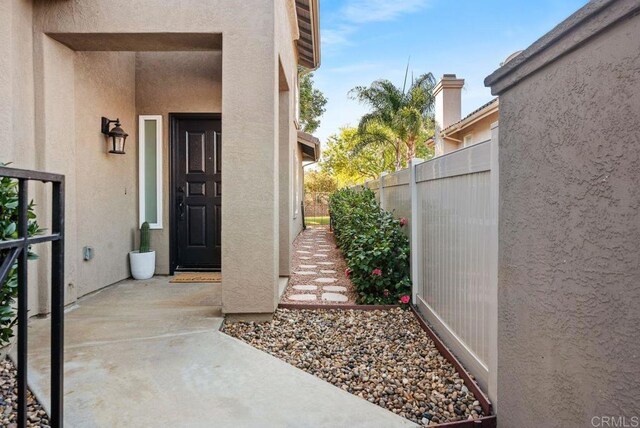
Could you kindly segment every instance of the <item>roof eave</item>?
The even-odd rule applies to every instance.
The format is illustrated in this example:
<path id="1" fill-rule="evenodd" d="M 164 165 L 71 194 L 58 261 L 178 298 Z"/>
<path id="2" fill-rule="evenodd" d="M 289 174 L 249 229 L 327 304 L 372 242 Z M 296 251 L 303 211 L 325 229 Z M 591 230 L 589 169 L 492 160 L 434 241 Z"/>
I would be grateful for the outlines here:
<path id="1" fill-rule="evenodd" d="M 318 0 L 295 0 L 298 23 L 298 28 L 300 36 L 297 43 L 298 53 L 298 61 L 300 65 L 310 70 L 316 70 L 320 65 L 320 38 L 319 15 L 319 7 Z"/>
<path id="2" fill-rule="evenodd" d="M 455 124 L 453 124 L 441 131 L 442 135 L 447 136 L 454 134 L 473 124 L 486 117 L 494 113 L 499 110 L 499 100 L 500 99 L 496 98 L 488 103 L 483 107 L 474 112 Z"/>
<path id="3" fill-rule="evenodd" d="M 320 140 L 316 137 L 310 134 L 300 130 L 297 130 L 297 138 L 298 144 L 308 148 L 313 154 L 307 159 L 316 162 L 320 159 L 321 151 L 321 147 Z M 306 154 L 304 150 L 302 154 Z"/>

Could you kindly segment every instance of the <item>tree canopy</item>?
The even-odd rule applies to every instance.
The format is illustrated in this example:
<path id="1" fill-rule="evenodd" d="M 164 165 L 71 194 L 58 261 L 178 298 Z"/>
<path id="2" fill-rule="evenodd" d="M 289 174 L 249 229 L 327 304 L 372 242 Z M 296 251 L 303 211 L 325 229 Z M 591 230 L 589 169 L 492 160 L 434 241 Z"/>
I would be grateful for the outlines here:
<path id="1" fill-rule="evenodd" d="M 338 187 L 348 186 L 361 183 L 368 180 L 376 179 L 383 171 L 390 171 L 394 169 L 395 153 L 388 146 L 371 144 L 364 146 L 355 155 L 353 150 L 361 144 L 361 138 L 356 128 L 350 127 L 341 128 L 339 132 L 329 137 L 320 164 L 321 170 L 327 173 L 336 179 Z"/>
<path id="2" fill-rule="evenodd" d="M 417 156 L 418 152 L 427 140 L 433 136 L 434 128 L 433 114 L 434 104 L 433 89 L 435 85 L 435 79 L 431 73 L 425 73 L 413 79 L 407 87 L 408 66 L 402 88 L 396 86 L 388 80 L 384 79 L 376 80 L 369 86 L 358 86 L 351 90 L 349 94 L 354 99 L 369 107 L 370 111 L 361 117 L 358 129 L 360 139 L 359 143 L 354 149 L 354 154 L 358 154 L 364 147 L 375 146 L 381 147 L 386 146 L 393 149 L 395 156 L 394 168 L 398 170 L 411 159 Z"/>
<path id="3" fill-rule="evenodd" d="M 323 170 L 310 170 L 305 172 L 304 181 L 305 193 L 324 192 L 331 193 L 338 189 L 338 183 L 335 177 Z"/>
<path id="4" fill-rule="evenodd" d="M 427 147 L 426 143 L 434 134 L 434 104 L 433 89 L 436 81 L 431 73 L 426 73 L 414 78 L 409 78 L 409 70 L 407 65 L 403 86 L 398 87 L 388 80 L 380 79 L 372 82 L 370 86 L 357 86 L 349 92 L 351 98 L 359 101 L 369 107 L 369 112 L 362 116 L 357 127 L 344 127 L 328 138 L 323 149 L 322 159 L 319 164 L 321 172 L 335 178 L 338 188 L 348 186 L 379 178 L 382 172 L 392 172 L 407 167 L 412 158 L 430 159 L 434 153 L 433 147 Z"/>
<path id="5" fill-rule="evenodd" d="M 320 118 L 325 111 L 325 107 L 327 100 L 323 93 L 319 89 L 314 88 L 313 73 L 305 72 L 303 68 L 299 68 L 299 83 L 300 125 L 303 132 L 312 133 L 316 131 L 320 124 Z"/>

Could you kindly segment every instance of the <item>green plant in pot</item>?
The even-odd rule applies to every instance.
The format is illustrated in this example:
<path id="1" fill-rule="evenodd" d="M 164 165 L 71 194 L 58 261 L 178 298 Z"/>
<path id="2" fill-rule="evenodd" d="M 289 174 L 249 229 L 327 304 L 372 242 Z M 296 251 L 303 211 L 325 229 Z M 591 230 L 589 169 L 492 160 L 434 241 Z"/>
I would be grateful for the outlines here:
<path id="1" fill-rule="evenodd" d="M 17 314 L 16 305 L 18 296 L 17 263 L 10 268 L 8 276 L 0 286 L 0 359 L 4 359 L 15 340 L 14 330 L 17 323 Z M 18 204 L 18 181 L 3 176 L 0 180 L 0 241 L 19 238 L 17 227 L 19 215 Z M 28 236 L 33 236 L 43 232 L 37 223 L 33 200 L 28 205 Z M 9 255 L 9 250 L 0 250 L 0 263 Z M 30 260 L 37 259 L 37 255 L 29 250 L 28 256 Z M 9 165 L 0 163 L 0 167 Z"/>
<path id="2" fill-rule="evenodd" d="M 129 253 L 129 257 L 131 268 L 131 273 L 134 279 L 141 280 L 152 278 L 155 272 L 155 251 L 150 250 L 150 228 L 148 222 L 144 222 L 140 229 L 140 245 L 139 250 L 134 250 Z"/>

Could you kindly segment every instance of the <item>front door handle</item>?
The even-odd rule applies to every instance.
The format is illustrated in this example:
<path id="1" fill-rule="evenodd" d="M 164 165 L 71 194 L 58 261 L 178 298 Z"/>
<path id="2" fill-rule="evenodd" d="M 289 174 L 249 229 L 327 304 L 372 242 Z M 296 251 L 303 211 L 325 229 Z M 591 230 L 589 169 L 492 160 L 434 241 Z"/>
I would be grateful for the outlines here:
<path id="1" fill-rule="evenodd" d="M 179 220 L 184 220 L 185 212 L 184 196 L 178 196 L 177 201 L 177 205 L 179 217 Z"/>

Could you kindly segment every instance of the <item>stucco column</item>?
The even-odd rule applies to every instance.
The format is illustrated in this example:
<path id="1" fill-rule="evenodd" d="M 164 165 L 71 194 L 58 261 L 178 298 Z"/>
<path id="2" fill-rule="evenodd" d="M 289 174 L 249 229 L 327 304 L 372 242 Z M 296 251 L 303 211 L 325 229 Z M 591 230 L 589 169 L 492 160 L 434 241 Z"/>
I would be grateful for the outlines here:
<path id="1" fill-rule="evenodd" d="M 11 162 L 13 167 L 30 169 L 34 167 L 34 103 L 33 80 L 32 33 L 31 23 L 32 19 L 32 7 L 30 2 L 6 1 L 0 1 L 0 121 L 3 125 L 3 131 L 0 135 L 0 162 Z"/>
<path id="2" fill-rule="evenodd" d="M 278 274 L 279 221 L 278 212 L 279 191 L 278 186 L 278 77 L 273 35 L 273 23 L 268 23 L 268 17 L 263 17 L 259 24 L 264 28 L 256 28 L 251 36 L 229 32 L 223 34 L 222 109 L 222 169 L 223 173 L 222 190 L 222 283 L 223 311 L 229 314 L 257 314 L 272 313 L 275 309 Z"/>
<path id="3" fill-rule="evenodd" d="M 74 64 L 75 52 L 41 32 L 35 32 L 34 36 L 35 88 L 35 135 L 36 153 L 35 168 L 49 172 L 64 174 L 67 178 L 65 184 L 65 305 L 75 301 L 77 297 L 76 282 L 76 263 L 78 256 L 77 248 L 76 207 L 77 202 L 76 185 L 76 173 L 74 79 L 75 75 Z M 50 246 L 44 246 L 37 248 L 42 268 L 39 272 L 38 285 L 38 313 L 48 313 L 50 306 Z M 43 189 L 42 193 L 38 194 L 39 202 L 39 223 L 46 228 L 50 228 L 51 204 L 51 192 Z"/>
<path id="4" fill-rule="evenodd" d="M 11 42 L 12 38 L 11 25 L 12 21 L 11 16 L 11 2 L 0 2 L 0 122 L 10 129 L 12 129 L 12 75 L 11 71 L 12 67 L 12 61 Z M 0 134 L 0 146 L 3 152 L 1 162 L 7 162 L 9 158 L 13 158 L 14 149 L 12 132 L 4 132 Z"/>

